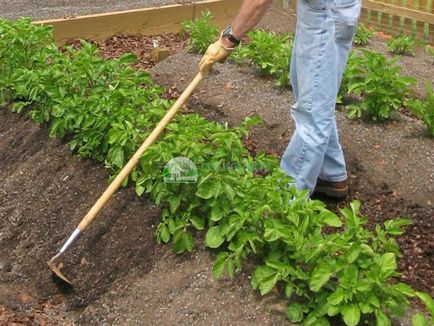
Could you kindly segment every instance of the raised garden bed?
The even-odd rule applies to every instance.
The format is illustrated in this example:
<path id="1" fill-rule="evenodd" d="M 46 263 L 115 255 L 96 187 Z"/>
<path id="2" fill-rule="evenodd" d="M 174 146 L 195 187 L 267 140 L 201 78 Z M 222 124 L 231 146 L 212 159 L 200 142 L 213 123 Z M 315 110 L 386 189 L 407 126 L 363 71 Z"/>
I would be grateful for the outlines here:
<path id="1" fill-rule="evenodd" d="M 56 242 L 61 242 L 106 186 L 107 174 L 103 168 L 91 161 L 81 161 L 71 156 L 66 144 L 48 139 L 46 126 L 37 126 L 26 118 L 3 110 L 0 118 L 1 176 L 5 181 L 1 193 L 1 219 L 0 284 L 6 289 L 0 303 L 5 306 L 0 314 L 7 322 L 41 319 L 51 324 L 76 320 L 83 324 L 110 323 L 140 324 L 157 322 L 170 324 L 211 323 L 236 323 L 273 324 L 284 322 L 283 305 L 275 292 L 263 301 L 249 287 L 247 275 L 242 274 L 231 280 L 215 281 L 212 277 L 211 268 L 214 254 L 201 250 L 175 257 L 166 246 L 156 246 L 154 235 L 161 211 L 149 201 L 137 199 L 132 189 L 126 189 L 117 194 L 99 219 L 74 250 L 68 263 L 74 269 L 77 284 L 73 293 L 60 293 L 49 277 L 44 262 L 57 248 Z M 350 200 L 356 198 L 362 200 L 362 212 L 370 218 L 369 225 L 400 216 L 412 217 L 413 223 L 398 240 L 403 250 L 400 266 L 403 280 L 418 289 L 433 293 L 432 228 L 433 205 L 432 201 L 434 161 L 433 140 L 425 137 L 422 123 L 414 117 L 398 115 L 394 121 L 382 125 L 348 120 L 342 112 L 338 112 L 338 122 L 348 162 L 351 191 Z M 288 110 L 292 100 L 289 90 L 277 89 L 272 81 L 259 77 L 249 68 L 229 64 L 216 66 L 216 71 L 201 85 L 188 104 L 188 110 L 197 112 L 212 120 L 237 126 L 246 116 L 256 113 L 263 117 L 264 125 L 255 127 L 249 139 L 251 149 L 264 149 L 277 157 L 281 154 L 293 130 Z M 176 96 L 196 72 L 199 56 L 181 52 L 150 69 L 153 79 L 167 88 L 169 96 Z M 116 56 L 135 47 L 142 58 L 141 48 L 152 40 L 135 36 L 117 36 L 99 44 L 106 56 Z M 182 47 L 183 40 L 171 36 L 173 49 Z M 406 64 L 419 76 L 425 76 L 423 67 L 418 74 L 418 65 Z M 349 201 L 341 204 L 327 202 L 331 209 L 347 206 Z M 272 11 L 268 18 L 274 22 L 283 17 Z M 383 42 L 379 39 L 374 43 L 381 47 Z"/>

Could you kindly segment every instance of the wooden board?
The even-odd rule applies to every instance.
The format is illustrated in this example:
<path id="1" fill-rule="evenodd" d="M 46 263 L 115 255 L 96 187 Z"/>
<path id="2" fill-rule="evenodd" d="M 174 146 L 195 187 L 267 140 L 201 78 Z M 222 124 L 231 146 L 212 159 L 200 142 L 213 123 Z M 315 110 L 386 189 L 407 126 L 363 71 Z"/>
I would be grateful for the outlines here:
<path id="1" fill-rule="evenodd" d="M 80 38 L 97 40 L 107 38 L 120 33 L 124 33 L 150 35 L 173 32 L 179 32 L 181 28 L 181 22 L 201 15 L 202 10 L 210 9 L 215 18 L 214 22 L 221 27 L 229 23 L 237 13 L 242 0 L 212 0 L 182 5 L 175 5 L 153 8 L 148 8 L 83 16 L 61 19 L 40 21 L 34 22 L 35 24 L 52 25 L 54 30 L 54 38 L 57 44 L 61 45 L 72 39 Z"/>
<path id="2" fill-rule="evenodd" d="M 412 19 L 430 24 L 434 24 L 434 14 L 422 11 L 401 7 L 396 5 L 388 4 L 376 1 L 370 0 L 363 0 L 363 7 L 367 9 L 398 16 L 405 18 Z"/>
<path id="3" fill-rule="evenodd" d="M 213 23 L 217 25 L 222 28 L 229 24 L 235 16 L 240 8 L 242 0 L 227 0 L 221 1 L 208 1 L 198 2 L 194 4 L 193 11 L 193 18 L 200 18 L 202 12 L 208 9 L 212 12 L 213 17 Z"/>

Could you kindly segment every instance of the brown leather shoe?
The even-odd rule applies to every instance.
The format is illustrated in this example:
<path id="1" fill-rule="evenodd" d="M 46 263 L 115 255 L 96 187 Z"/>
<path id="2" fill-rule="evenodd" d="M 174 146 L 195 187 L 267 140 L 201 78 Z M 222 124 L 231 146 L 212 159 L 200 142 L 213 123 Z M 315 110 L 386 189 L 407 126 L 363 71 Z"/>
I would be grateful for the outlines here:
<path id="1" fill-rule="evenodd" d="M 347 180 L 337 182 L 327 181 L 319 179 L 318 179 L 314 192 L 316 194 L 321 194 L 332 198 L 343 199 L 348 195 L 348 193 L 349 189 Z"/>

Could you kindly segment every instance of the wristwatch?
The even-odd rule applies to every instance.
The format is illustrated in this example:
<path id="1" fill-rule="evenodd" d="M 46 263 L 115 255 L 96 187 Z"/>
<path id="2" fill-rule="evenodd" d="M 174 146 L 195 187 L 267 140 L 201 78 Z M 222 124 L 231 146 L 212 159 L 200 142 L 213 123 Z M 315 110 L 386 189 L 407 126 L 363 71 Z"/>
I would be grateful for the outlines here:
<path id="1" fill-rule="evenodd" d="M 232 26 L 229 25 L 223 32 L 223 36 L 224 36 L 232 43 L 236 46 L 238 46 L 240 42 L 240 40 L 239 40 L 233 36 L 232 31 Z"/>

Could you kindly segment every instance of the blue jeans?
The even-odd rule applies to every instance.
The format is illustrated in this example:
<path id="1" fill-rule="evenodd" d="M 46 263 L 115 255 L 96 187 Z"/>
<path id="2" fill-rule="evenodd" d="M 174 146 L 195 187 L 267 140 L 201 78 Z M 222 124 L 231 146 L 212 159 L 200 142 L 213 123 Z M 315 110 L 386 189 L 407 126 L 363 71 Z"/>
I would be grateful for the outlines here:
<path id="1" fill-rule="evenodd" d="M 347 176 L 344 156 L 339 140 L 335 116 L 336 99 L 348 56 L 356 29 L 361 7 L 361 0 L 299 0 L 297 10 L 297 23 L 295 39 L 290 68 L 290 78 L 294 96 L 296 101 L 291 112 L 296 128 L 291 140 L 282 157 L 280 166 L 288 175 L 294 178 L 295 186 L 301 190 L 308 189 L 312 194 L 318 178 L 323 180 L 336 182 L 346 180 Z"/>

